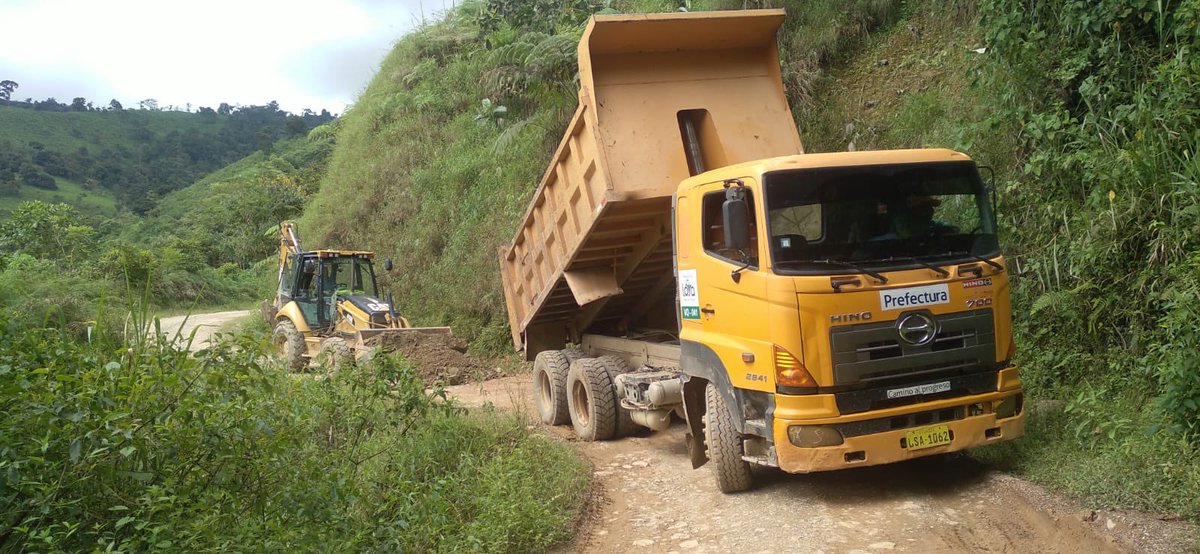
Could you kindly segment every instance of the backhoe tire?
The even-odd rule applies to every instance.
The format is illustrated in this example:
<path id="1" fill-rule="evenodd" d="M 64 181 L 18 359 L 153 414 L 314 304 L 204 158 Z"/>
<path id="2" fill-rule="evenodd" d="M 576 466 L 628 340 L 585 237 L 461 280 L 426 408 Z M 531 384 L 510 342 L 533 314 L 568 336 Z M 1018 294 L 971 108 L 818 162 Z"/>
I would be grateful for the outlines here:
<path id="1" fill-rule="evenodd" d="M 617 424 L 614 438 L 618 438 L 628 436 L 636 432 L 641 427 L 634 423 L 628 410 L 622 407 L 618 396 L 614 396 L 616 403 L 616 414 Z M 613 384 L 614 395 L 617 395 L 617 375 L 633 372 L 627 362 L 622 358 L 610 355 L 597 358 L 607 370 L 610 380 Z"/>
<path id="2" fill-rule="evenodd" d="M 325 339 L 322 343 L 317 356 L 317 361 L 327 372 L 331 374 L 350 367 L 354 365 L 354 358 L 350 348 L 344 339 L 340 337 L 331 337 Z"/>
<path id="3" fill-rule="evenodd" d="M 744 491 L 750 488 L 752 484 L 751 464 L 742 459 L 744 451 L 742 438 L 734 426 L 732 415 L 714 384 L 708 383 L 706 390 L 706 411 L 703 417 L 708 458 L 712 465 L 718 488 L 723 493 L 732 493 Z"/>
<path id="4" fill-rule="evenodd" d="M 364 366 L 370 363 L 378 353 L 378 347 L 374 346 L 367 346 L 358 350 L 355 356 L 355 363 L 360 366 Z"/>
<path id="5" fill-rule="evenodd" d="M 571 361 L 564 351 L 551 350 L 538 353 L 533 363 L 533 391 L 535 404 L 542 422 L 548 425 L 561 425 L 570 422 L 567 397 L 567 380 Z"/>
<path id="6" fill-rule="evenodd" d="M 598 441 L 609 440 L 615 436 L 617 425 L 617 407 L 614 387 L 607 370 L 598 358 L 581 358 L 571 364 L 567 382 L 568 402 L 570 417 L 574 430 L 580 439 L 587 441 Z"/>
<path id="7" fill-rule="evenodd" d="M 291 321 L 284 319 L 276 324 L 273 334 L 273 343 L 279 356 L 286 364 L 291 371 L 301 371 L 307 366 L 307 360 L 303 357 L 306 350 L 304 338 Z"/>

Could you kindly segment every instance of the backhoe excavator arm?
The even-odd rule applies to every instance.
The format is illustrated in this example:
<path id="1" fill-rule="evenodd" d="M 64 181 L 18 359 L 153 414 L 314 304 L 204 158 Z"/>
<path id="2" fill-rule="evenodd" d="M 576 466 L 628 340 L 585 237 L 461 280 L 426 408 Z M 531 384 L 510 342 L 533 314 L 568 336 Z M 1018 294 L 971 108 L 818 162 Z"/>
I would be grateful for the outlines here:
<path id="1" fill-rule="evenodd" d="M 299 239 L 294 222 L 286 221 L 281 223 L 279 227 L 280 239 L 278 272 L 277 281 L 281 284 L 284 277 L 284 270 L 289 256 L 299 254 L 303 251 Z"/>

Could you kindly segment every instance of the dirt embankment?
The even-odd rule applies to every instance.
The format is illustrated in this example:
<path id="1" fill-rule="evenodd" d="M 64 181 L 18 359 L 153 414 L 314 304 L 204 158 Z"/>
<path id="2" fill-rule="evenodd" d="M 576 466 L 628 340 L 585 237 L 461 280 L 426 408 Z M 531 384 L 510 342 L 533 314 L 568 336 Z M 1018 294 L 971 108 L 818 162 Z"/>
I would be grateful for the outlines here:
<path id="1" fill-rule="evenodd" d="M 429 386 L 440 384 L 447 386 L 490 379 L 499 376 L 497 361 L 477 357 L 467 354 L 467 344 L 463 339 L 449 335 L 430 335 L 418 333 L 402 333 L 390 335 L 379 335 L 368 340 L 367 344 L 385 351 L 398 353 L 411 363 Z"/>

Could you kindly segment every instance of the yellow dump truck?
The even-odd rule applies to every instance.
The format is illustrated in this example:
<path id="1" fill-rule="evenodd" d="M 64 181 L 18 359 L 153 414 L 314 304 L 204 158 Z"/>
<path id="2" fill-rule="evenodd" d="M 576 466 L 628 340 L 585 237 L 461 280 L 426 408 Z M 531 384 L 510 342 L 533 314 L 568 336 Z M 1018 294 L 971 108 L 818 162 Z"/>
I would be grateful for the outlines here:
<path id="1" fill-rule="evenodd" d="M 993 208 L 994 196 L 968 155 L 943 149 L 804 154 L 783 89 L 776 43 L 782 10 L 594 16 L 579 43 L 580 90 L 578 107 L 511 243 L 500 249 L 499 260 L 514 345 L 534 362 L 534 393 L 543 422 L 571 425 L 584 440 L 614 439 L 641 426 L 662 431 L 676 414 L 686 422 L 693 467 L 712 462 L 719 489 L 731 493 L 751 487 L 751 463 L 799 473 L 883 464 L 1017 438 L 1023 433 L 1022 390 L 1014 357 L 1009 293 Z"/>

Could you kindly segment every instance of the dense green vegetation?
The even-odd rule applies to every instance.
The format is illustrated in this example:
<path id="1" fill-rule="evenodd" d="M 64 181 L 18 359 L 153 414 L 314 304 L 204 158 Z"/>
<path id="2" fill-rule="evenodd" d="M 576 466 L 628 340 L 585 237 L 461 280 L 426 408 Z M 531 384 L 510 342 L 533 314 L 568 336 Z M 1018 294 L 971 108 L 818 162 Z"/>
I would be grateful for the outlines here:
<path id="1" fill-rule="evenodd" d="M 943 3 L 935 10 L 911 4 L 871 38 L 843 51 L 815 80 L 810 97 L 793 99 L 809 151 L 936 146 L 963 149 L 996 171 L 1005 244 L 1011 266 L 1019 360 L 1034 409 L 1027 440 L 979 453 L 998 464 L 1100 501 L 1157 509 L 1199 518 L 1200 466 L 1197 462 L 1200 374 L 1196 361 L 1197 259 L 1197 99 L 1193 91 L 1200 69 L 1185 55 L 1199 45 L 1194 22 L 1200 10 L 1195 3 L 1160 9 L 1157 4 L 1130 2 L 1058 6 L 1000 1 Z"/>
<path id="2" fill-rule="evenodd" d="M 311 128 L 333 120 L 329 113 L 294 115 L 282 110 L 273 102 L 265 106 L 202 108 L 196 113 L 152 109 L 126 110 L 121 108 L 101 110 L 57 104 L 52 109 L 45 103 L 0 102 L 0 209 L 12 210 L 15 197 L 27 197 L 42 191 L 58 191 L 64 180 L 78 185 L 61 192 L 61 200 L 96 215 L 114 216 L 113 202 L 121 208 L 141 215 L 154 207 L 160 198 L 257 150 L 269 152 L 278 139 L 304 136 Z M 88 201 L 90 197 L 104 198 L 102 202 Z"/>
<path id="3" fill-rule="evenodd" d="M 109 304 L 111 314 L 119 311 L 129 288 L 147 293 L 149 301 L 159 308 L 182 309 L 197 306 L 245 306 L 270 295 L 277 238 L 270 230 L 281 220 L 298 215 L 324 169 L 335 135 L 332 124 L 318 127 L 302 137 L 283 139 L 203 178 L 199 182 L 163 197 L 158 206 L 142 217 L 125 211 L 108 217 L 91 215 L 66 203 L 36 200 L 16 203 L 0 227 L 0 304 L 13 320 L 28 324 L 44 322 L 80 333 L 101 314 L 100 305 Z"/>
<path id="4" fill-rule="evenodd" d="M 784 6 L 790 15 L 781 36 L 781 58 L 789 96 L 808 151 L 934 146 L 963 149 L 995 170 L 1016 310 L 1018 353 L 1034 410 L 1028 439 L 980 454 L 1030 477 L 1101 500 L 1198 516 L 1200 389 L 1196 317 L 1200 310 L 1196 147 L 1200 136 L 1196 124 L 1200 4 L 1128 0 L 1046 3 L 1011 0 L 941 0 L 771 1 L 749 2 L 466 2 L 442 21 L 401 39 L 357 104 L 346 116 L 327 173 L 302 222 L 307 235 L 329 246 L 370 248 L 404 261 L 393 283 L 403 310 L 424 324 L 452 324 L 482 350 L 506 350 L 508 335 L 495 264 L 495 249 L 510 236 L 575 104 L 574 47 L 586 15 L 607 8 L 626 12 Z"/>
<path id="5" fill-rule="evenodd" d="M 405 361 L 380 356 L 364 367 L 321 378 L 295 378 L 280 367 L 263 364 L 263 343 L 252 335 L 225 341 L 192 357 L 156 338 L 142 311 L 123 327 L 96 329 L 88 345 L 56 330 L 32 330 L 0 318 L 0 495 L 0 551 L 76 552 L 375 551 L 401 552 L 450 551 L 524 552 L 541 549 L 565 537 L 580 506 L 588 467 L 567 446 L 526 430 L 526 421 L 496 414 L 466 415 L 436 390 L 430 393 Z"/>

